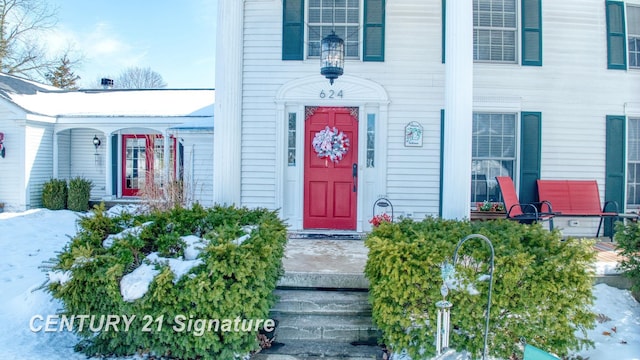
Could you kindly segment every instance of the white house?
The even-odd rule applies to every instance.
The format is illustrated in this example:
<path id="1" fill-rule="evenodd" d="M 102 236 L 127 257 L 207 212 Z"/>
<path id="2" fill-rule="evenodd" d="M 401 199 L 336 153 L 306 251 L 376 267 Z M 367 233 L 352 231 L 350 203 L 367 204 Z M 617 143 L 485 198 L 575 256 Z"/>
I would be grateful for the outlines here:
<path id="1" fill-rule="evenodd" d="M 166 181 L 183 180 L 188 200 L 198 201 L 204 205 L 212 205 L 213 111 L 215 97 L 213 89 L 149 90 L 122 90 L 110 89 L 66 91 L 0 73 L 0 131 L 3 135 L 4 158 L 0 158 L 0 170 L 3 180 L 0 190 L 0 200 L 8 210 L 22 210 L 41 206 L 42 184 L 52 178 L 68 179 L 78 176 L 91 180 L 94 184 L 91 194 L 92 200 L 135 199 L 151 182 L 162 186 Z"/>
<path id="2" fill-rule="evenodd" d="M 325 229 L 359 231 L 368 230 L 375 200 L 386 196 L 394 206 L 395 214 L 419 219 L 429 215 L 465 219 L 477 201 L 500 199 L 494 176 L 507 174 L 514 179 L 522 202 L 537 201 L 535 179 L 597 179 L 602 200 L 615 200 L 627 211 L 639 208 L 640 204 L 640 0 L 563 0 L 219 0 L 217 41 L 215 162 L 214 167 L 214 201 L 279 209 L 292 230 Z M 320 41 L 333 31 L 345 42 L 344 74 L 331 83 L 320 74 Z M 326 135 L 327 126 L 344 135 L 333 140 L 349 140 L 347 152 L 334 149 L 333 155 L 343 155 L 337 162 L 320 156 L 312 141 Z M 598 219 L 579 218 L 580 227 L 569 227 L 569 218 L 555 220 L 567 234 L 594 235 Z"/>

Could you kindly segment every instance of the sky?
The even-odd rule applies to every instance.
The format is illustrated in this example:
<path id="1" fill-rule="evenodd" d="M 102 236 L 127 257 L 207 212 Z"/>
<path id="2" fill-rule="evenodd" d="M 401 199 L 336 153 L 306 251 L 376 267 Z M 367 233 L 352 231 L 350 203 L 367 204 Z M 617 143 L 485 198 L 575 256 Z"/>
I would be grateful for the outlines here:
<path id="1" fill-rule="evenodd" d="M 116 78 L 124 70 L 130 67 L 149 68 L 162 76 L 169 88 L 215 88 L 215 40 L 217 0 L 46 0 L 53 6 L 58 7 L 58 24 L 46 34 L 48 48 L 53 52 L 61 52 L 70 46 L 73 50 L 72 54 L 82 58 L 81 64 L 74 68 L 74 72 L 81 77 L 79 84 L 81 88 L 95 88 L 101 77 Z"/>

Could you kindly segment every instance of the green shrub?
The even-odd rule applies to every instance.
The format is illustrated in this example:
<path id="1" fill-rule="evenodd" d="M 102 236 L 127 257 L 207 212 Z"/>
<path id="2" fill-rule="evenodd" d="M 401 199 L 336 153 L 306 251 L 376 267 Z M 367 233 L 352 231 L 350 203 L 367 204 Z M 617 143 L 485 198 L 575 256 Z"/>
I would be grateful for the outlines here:
<path id="1" fill-rule="evenodd" d="M 71 272 L 71 279 L 65 283 L 50 283 L 47 288 L 55 298 L 63 301 L 63 315 L 136 315 L 128 331 L 107 331 L 91 332 L 85 327 L 81 332 L 77 325 L 73 328 L 83 340 L 75 348 L 89 355 L 130 355 L 143 352 L 158 356 L 185 359 L 235 359 L 259 348 L 255 329 L 240 332 L 207 330 L 200 334 L 180 327 L 178 315 L 185 315 L 184 326 L 189 320 L 212 319 L 266 319 L 275 300 L 272 294 L 278 279 L 283 274 L 282 261 L 286 239 L 286 227 L 274 212 L 263 209 L 250 210 L 245 208 L 219 207 L 207 210 L 196 204 L 191 210 L 177 207 L 172 210 L 127 218 L 121 215 L 111 218 L 104 215 L 104 206 L 94 206 L 93 214 L 82 218 L 80 222 L 81 229 L 55 261 L 54 271 Z M 132 301 L 124 301 L 120 287 L 121 279 L 146 261 L 145 257 L 153 251 L 168 257 L 178 257 L 185 252 L 185 242 L 179 236 L 196 235 L 207 240 L 198 258 L 203 262 L 178 279 L 167 265 L 156 265 L 158 272 L 143 297 Z M 137 226 L 147 223 L 137 235 L 132 233 L 114 241 L 111 247 L 103 247 L 103 241 L 109 233 L 118 233 L 125 227 Z M 250 231 L 250 237 L 238 246 L 236 239 Z"/>
<path id="2" fill-rule="evenodd" d="M 393 224 L 383 224 L 369 235 L 365 242 L 370 251 L 365 271 L 370 283 L 370 299 L 372 303 L 374 323 L 383 331 L 383 341 L 395 351 L 406 349 L 414 359 L 435 354 L 436 316 L 436 302 L 442 299 L 440 288 L 442 284 L 441 265 L 452 258 L 457 243 L 466 236 L 476 233 L 483 234 L 491 240 L 495 249 L 494 279 L 490 318 L 489 355 L 505 359 L 519 352 L 516 345 L 522 337 L 529 343 L 562 356 L 567 355 L 569 350 L 592 344 L 587 338 L 586 330 L 594 327 L 595 314 L 591 313 L 593 274 L 590 267 L 596 256 L 589 242 L 572 239 L 562 241 L 559 232 L 550 232 L 537 225 L 529 226 L 506 220 L 482 222 L 454 221 L 427 218 L 421 222 L 406 220 Z M 479 239 L 470 239 L 459 249 L 456 271 L 466 285 L 472 285 L 479 291 L 479 295 L 472 295 L 466 290 L 450 290 L 447 298 L 453 305 L 451 312 L 451 347 L 480 356 L 484 343 L 485 312 L 487 303 L 488 281 L 476 281 L 481 274 L 488 274 L 489 246 Z"/>
<path id="3" fill-rule="evenodd" d="M 640 223 L 636 222 L 629 222 L 625 224 L 619 221 L 616 225 L 614 239 L 617 244 L 617 248 L 621 250 L 622 259 L 620 263 L 620 269 L 624 271 L 624 275 L 632 280 L 632 289 L 636 298 L 639 298 L 638 294 L 640 294 Z"/>
<path id="4" fill-rule="evenodd" d="M 92 181 L 81 177 L 76 177 L 69 180 L 68 189 L 68 195 L 67 206 L 69 210 L 82 212 L 87 211 L 89 204 L 90 194 L 92 186 Z"/>
<path id="5" fill-rule="evenodd" d="M 66 208 L 67 200 L 68 189 L 67 184 L 65 180 L 55 179 L 51 179 L 43 184 L 42 194 L 42 198 L 43 206 L 48 209 L 53 210 L 60 210 Z"/>

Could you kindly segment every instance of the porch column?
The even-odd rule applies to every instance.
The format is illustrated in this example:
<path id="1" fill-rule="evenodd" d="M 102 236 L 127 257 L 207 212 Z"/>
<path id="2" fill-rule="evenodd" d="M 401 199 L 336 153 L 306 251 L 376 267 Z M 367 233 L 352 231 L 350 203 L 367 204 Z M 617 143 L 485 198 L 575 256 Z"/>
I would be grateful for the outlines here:
<path id="1" fill-rule="evenodd" d="M 113 183 L 112 178 L 112 164 L 113 160 L 112 155 L 113 154 L 112 147 L 113 146 L 111 134 L 107 131 L 104 131 L 106 144 L 105 149 L 105 160 L 104 164 L 105 168 L 105 197 L 108 198 L 112 196 L 113 192 L 113 187 L 117 185 Z"/>
<path id="2" fill-rule="evenodd" d="M 53 169 L 53 173 L 52 175 L 55 180 L 59 177 L 59 152 L 58 145 L 59 147 L 58 140 L 58 133 L 54 131 L 53 138 Z"/>
<path id="3" fill-rule="evenodd" d="M 216 94 L 215 105 L 213 194 L 215 203 L 231 205 L 232 204 L 240 205 L 241 189 L 241 132 L 242 110 L 242 75 L 243 53 L 243 29 L 244 1 L 234 0 L 219 0 L 218 5 L 216 53 Z"/>
<path id="4" fill-rule="evenodd" d="M 163 178 L 164 190 L 166 196 L 167 192 L 170 188 L 170 183 L 171 179 L 170 174 L 171 169 L 170 166 L 170 155 L 171 155 L 170 151 L 171 147 L 170 140 L 170 135 L 168 131 L 169 130 L 165 130 L 163 136 L 163 162 L 165 165 L 163 169 L 163 175 L 162 173 Z"/>
<path id="5" fill-rule="evenodd" d="M 442 192 L 442 217 L 446 219 L 460 219 L 470 217 L 472 140 L 473 72 L 473 13 L 472 0 L 446 0 L 445 67 L 445 104 L 443 158 L 442 169 L 443 173 Z"/>

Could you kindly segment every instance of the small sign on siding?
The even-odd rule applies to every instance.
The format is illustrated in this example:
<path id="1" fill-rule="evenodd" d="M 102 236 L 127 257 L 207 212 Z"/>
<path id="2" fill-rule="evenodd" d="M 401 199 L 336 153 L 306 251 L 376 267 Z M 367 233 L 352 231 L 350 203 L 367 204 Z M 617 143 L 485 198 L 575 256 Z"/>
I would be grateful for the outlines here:
<path id="1" fill-rule="evenodd" d="M 419 123 L 415 122 L 409 122 L 405 127 L 405 147 L 422 147 L 423 143 L 423 127 Z"/>

